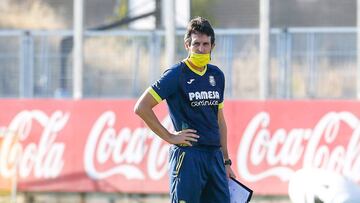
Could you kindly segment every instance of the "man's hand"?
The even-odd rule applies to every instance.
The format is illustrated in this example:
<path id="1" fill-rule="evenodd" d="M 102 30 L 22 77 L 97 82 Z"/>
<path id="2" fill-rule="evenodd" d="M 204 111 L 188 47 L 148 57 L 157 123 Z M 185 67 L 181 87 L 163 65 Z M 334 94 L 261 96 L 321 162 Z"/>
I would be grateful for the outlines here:
<path id="1" fill-rule="evenodd" d="M 231 178 L 236 178 L 235 174 L 231 168 L 231 166 L 229 165 L 225 165 L 226 173 L 227 177 L 229 178 L 233 177 Z"/>
<path id="2" fill-rule="evenodd" d="M 186 129 L 181 131 L 180 131 L 170 135 L 170 139 L 167 141 L 171 144 L 177 144 L 189 146 L 192 146 L 191 142 L 197 142 L 199 137 L 199 135 L 195 134 L 196 132 L 196 130 L 190 129 Z"/>

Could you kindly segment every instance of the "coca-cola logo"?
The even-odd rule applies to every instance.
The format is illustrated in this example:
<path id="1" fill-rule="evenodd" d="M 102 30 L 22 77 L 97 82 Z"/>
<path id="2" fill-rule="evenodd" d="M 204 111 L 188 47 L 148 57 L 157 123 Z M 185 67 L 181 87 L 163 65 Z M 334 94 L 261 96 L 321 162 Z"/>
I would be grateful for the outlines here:
<path id="1" fill-rule="evenodd" d="M 295 170 L 294 166 L 300 163 L 301 167 L 308 167 L 321 168 L 332 171 L 338 172 L 352 178 L 355 181 L 360 181 L 360 123 L 358 118 L 350 112 L 330 112 L 326 114 L 318 121 L 313 129 L 309 128 L 294 128 L 286 130 L 282 127 L 270 132 L 271 116 L 266 112 L 260 112 L 253 117 L 245 129 L 237 153 L 237 163 L 238 171 L 243 178 L 248 181 L 255 182 L 270 177 L 276 177 L 283 181 L 287 181 Z M 349 136 L 348 142 L 346 146 L 340 145 L 330 148 L 329 145 L 335 143 L 338 136 Z M 341 134 L 341 129 L 345 127 L 351 129 L 351 134 Z M 252 170 L 265 163 L 268 167 L 259 171 Z"/>
<path id="2" fill-rule="evenodd" d="M 165 143 L 149 129 L 145 127 L 132 130 L 127 127 L 122 128 L 118 132 L 115 128 L 116 118 L 117 115 L 111 111 L 105 112 L 98 118 L 90 131 L 86 144 L 84 154 L 84 164 L 85 170 L 89 177 L 96 179 L 104 179 L 114 175 L 122 175 L 128 179 L 144 179 L 148 177 L 154 180 L 162 178 L 167 171 L 167 161 L 169 145 Z M 170 130 L 172 125 L 169 117 L 166 117 L 162 123 L 165 126 Z M 110 163 L 108 168 L 104 169 L 100 169 L 100 166 L 105 164 Z M 140 166 L 146 159 L 146 170 Z"/>
<path id="3" fill-rule="evenodd" d="M 17 114 L 10 123 L 9 126 L 0 127 L 0 138 L 1 142 L 0 149 L 0 175 L 4 178 L 9 178 L 15 175 L 19 176 L 21 178 L 26 178 L 32 175 L 37 178 L 55 178 L 59 176 L 64 166 L 63 154 L 64 154 L 65 147 L 64 143 L 57 142 L 56 139 L 59 133 L 64 127 L 69 119 L 70 114 L 59 111 L 55 111 L 51 116 L 48 116 L 43 112 L 39 110 L 34 110 L 28 111 L 24 110 Z M 33 132 L 33 125 L 39 125 L 42 130 L 41 135 L 37 135 L 37 142 L 27 142 L 26 146 L 23 144 Z"/>
<path id="4" fill-rule="evenodd" d="M 141 121 L 131 118 L 125 121 L 135 128 L 121 122 L 123 114 L 110 111 L 104 111 L 100 108 L 96 110 L 98 117 L 87 118 L 81 121 L 70 120 L 70 112 L 58 110 L 48 113 L 41 110 L 26 110 L 20 111 L 8 121 L 1 120 L 0 133 L 0 178 L 10 178 L 17 174 L 20 180 L 45 179 L 59 178 L 65 172 L 70 174 L 85 171 L 89 178 L 96 180 L 119 181 L 114 184 L 123 184 L 125 179 L 130 180 L 145 180 L 158 185 L 157 191 L 165 191 L 167 187 L 164 183 L 168 168 L 168 153 L 169 145 L 161 139 L 145 126 L 136 124 Z M 282 112 L 276 115 L 264 111 L 256 112 L 252 116 L 240 119 L 250 119 L 248 123 L 238 122 L 236 127 L 228 129 L 230 135 L 234 134 L 238 137 L 229 137 L 229 148 L 236 150 L 229 152 L 232 159 L 236 161 L 233 168 L 242 180 L 256 183 L 271 178 L 270 181 L 279 180 L 286 182 L 297 169 L 310 167 L 321 168 L 341 173 L 358 182 L 360 181 L 360 119 L 353 113 L 348 111 L 330 112 L 318 110 L 324 113 L 319 119 L 303 122 L 307 115 L 281 123 Z M 69 136 L 63 132 L 66 125 L 66 132 L 77 132 L 77 139 L 72 142 L 65 142 L 64 136 Z M 73 161 L 74 153 L 82 154 L 82 164 L 66 164 L 67 159 Z M 166 116 L 161 122 L 168 130 L 173 131 L 170 117 Z M 56 186 L 60 188 L 68 187 L 68 183 L 65 179 L 65 184 Z M 226 118 L 239 120 L 236 114 Z M 46 180 L 43 188 L 48 187 Z M 8 116 L 12 112 L 7 112 L 4 116 Z M 237 130 L 240 125 L 242 130 Z M 83 111 L 73 113 L 84 113 Z M 65 154 L 66 149 L 70 150 Z"/>
<path id="5" fill-rule="evenodd" d="M 260 112 L 253 117 L 246 127 L 238 146 L 237 155 L 237 171 L 243 179 L 252 182 L 259 181 L 269 177 L 276 177 L 283 181 L 287 181 L 300 163 L 302 167 L 315 167 L 340 172 L 356 180 L 360 180 L 359 174 L 360 164 L 360 134 L 359 121 L 356 116 L 348 112 L 330 112 L 323 116 L 316 124 L 314 128 L 294 128 L 286 130 L 282 127 L 272 131 L 269 130 L 271 118 L 268 112 Z M 122 175 L 129 179 L 144 179 L 149 178 L 155 180 L 161 179 L 166 175 L 167 167 L 168 145 L 146 127 L 132 130 L 126 127 L 116 131 L 115 127 L 116 116 L 114 112 L 109 111 L 104 113 L 98 118 L 90 132 L 84 153 L 84 163 L 87 174 L 93 179 L 104 179 L 114 175 Z M 327 145 L 335 142 L 340 133 L 341 125 L 345 125 L 353 130 L 347 146 L 337 145 L 331 148 Z M 173 130 L 170 118 L 166 117 L 162 123 L 167 129 Z M 107 169 L 99 169 L 101 165 L 109 162 L 113 163 Z M 251 170 L 264 163 L 268 166 L 259 170 Z M 145 168 L 140 166 L 147 159 Z"/>

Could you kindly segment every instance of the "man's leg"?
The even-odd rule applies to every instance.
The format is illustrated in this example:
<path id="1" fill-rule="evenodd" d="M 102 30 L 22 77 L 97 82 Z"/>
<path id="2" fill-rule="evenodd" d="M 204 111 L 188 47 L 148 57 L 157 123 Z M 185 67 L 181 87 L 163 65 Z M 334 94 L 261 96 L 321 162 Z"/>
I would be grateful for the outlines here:
<path id="1" fill-rule="evenodd" d="M 220 150 L 215 153 L 215 155 L 211 161 L 208 166 L 208 170 L 210 171 L 210 176 L 201 196 L 201 203 L 230 203 L 230 194 L 228 184 L 228 177 L 227 179 L 225 168 L 221 151 Z"/>
<path id="2" fill-rule="evenodd" d="M 171 203 L 200 203 L 200 197 L 202 189 L 206 182 L 206 174 L 203 170 L 200 163 L 201 155 L 196 150 L 192 150 L 188 148 L 184 147 L 185 148 L 173 146 L 172 145 L 170 155 L 170 191 Z"/>

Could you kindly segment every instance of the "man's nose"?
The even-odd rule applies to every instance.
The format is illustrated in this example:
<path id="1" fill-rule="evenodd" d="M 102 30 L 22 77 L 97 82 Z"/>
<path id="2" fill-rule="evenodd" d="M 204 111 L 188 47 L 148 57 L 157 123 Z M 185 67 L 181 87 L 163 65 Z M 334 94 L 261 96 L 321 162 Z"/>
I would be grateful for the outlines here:
<path id="1" fill-rule="evenodd" d="M 199 53 L 203 54 L 205 51 L 205 47 L 202 45 L 200 45 L 198 49 Z"/>

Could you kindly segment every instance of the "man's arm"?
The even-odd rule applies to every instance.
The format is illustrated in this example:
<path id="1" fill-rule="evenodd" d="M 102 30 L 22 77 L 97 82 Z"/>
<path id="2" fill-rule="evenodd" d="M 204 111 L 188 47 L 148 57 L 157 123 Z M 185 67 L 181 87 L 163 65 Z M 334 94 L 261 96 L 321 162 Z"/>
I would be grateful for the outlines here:
<path id="1" fill-rule="evenodd" d="M 149 93 L 149 89 L 147 89 L 138 100 L 134 107 L 134 111 L 147 125 L 152 131 L 160 137 L 167 142 L 171 144 L 184 144 L 192 146 L 190 141 L 196 142 L 199 136 L 195 134 L 196 131 L 192 129 L 187 129 L 179 132 L 171 133 L 164 127 L 156 116 L 152 108 L 158 104 L 158 103 L 153 96 Z"/>
<path id="2" fill-rule="evenodd" d="M 218 121 L 220 133 L 220 139 L 221 147 L 223 154 L 224 161 L 229 159 L 229 156 L 227 146 L 227 128 L 225 118 L 223 113 L 223 109 L 222 108 L 218 110 Z M 227 176 L 235 178 L 236 177 L 233 171 L 232 170 L 230 165 L 225 165 L 226 169 Z"/>

